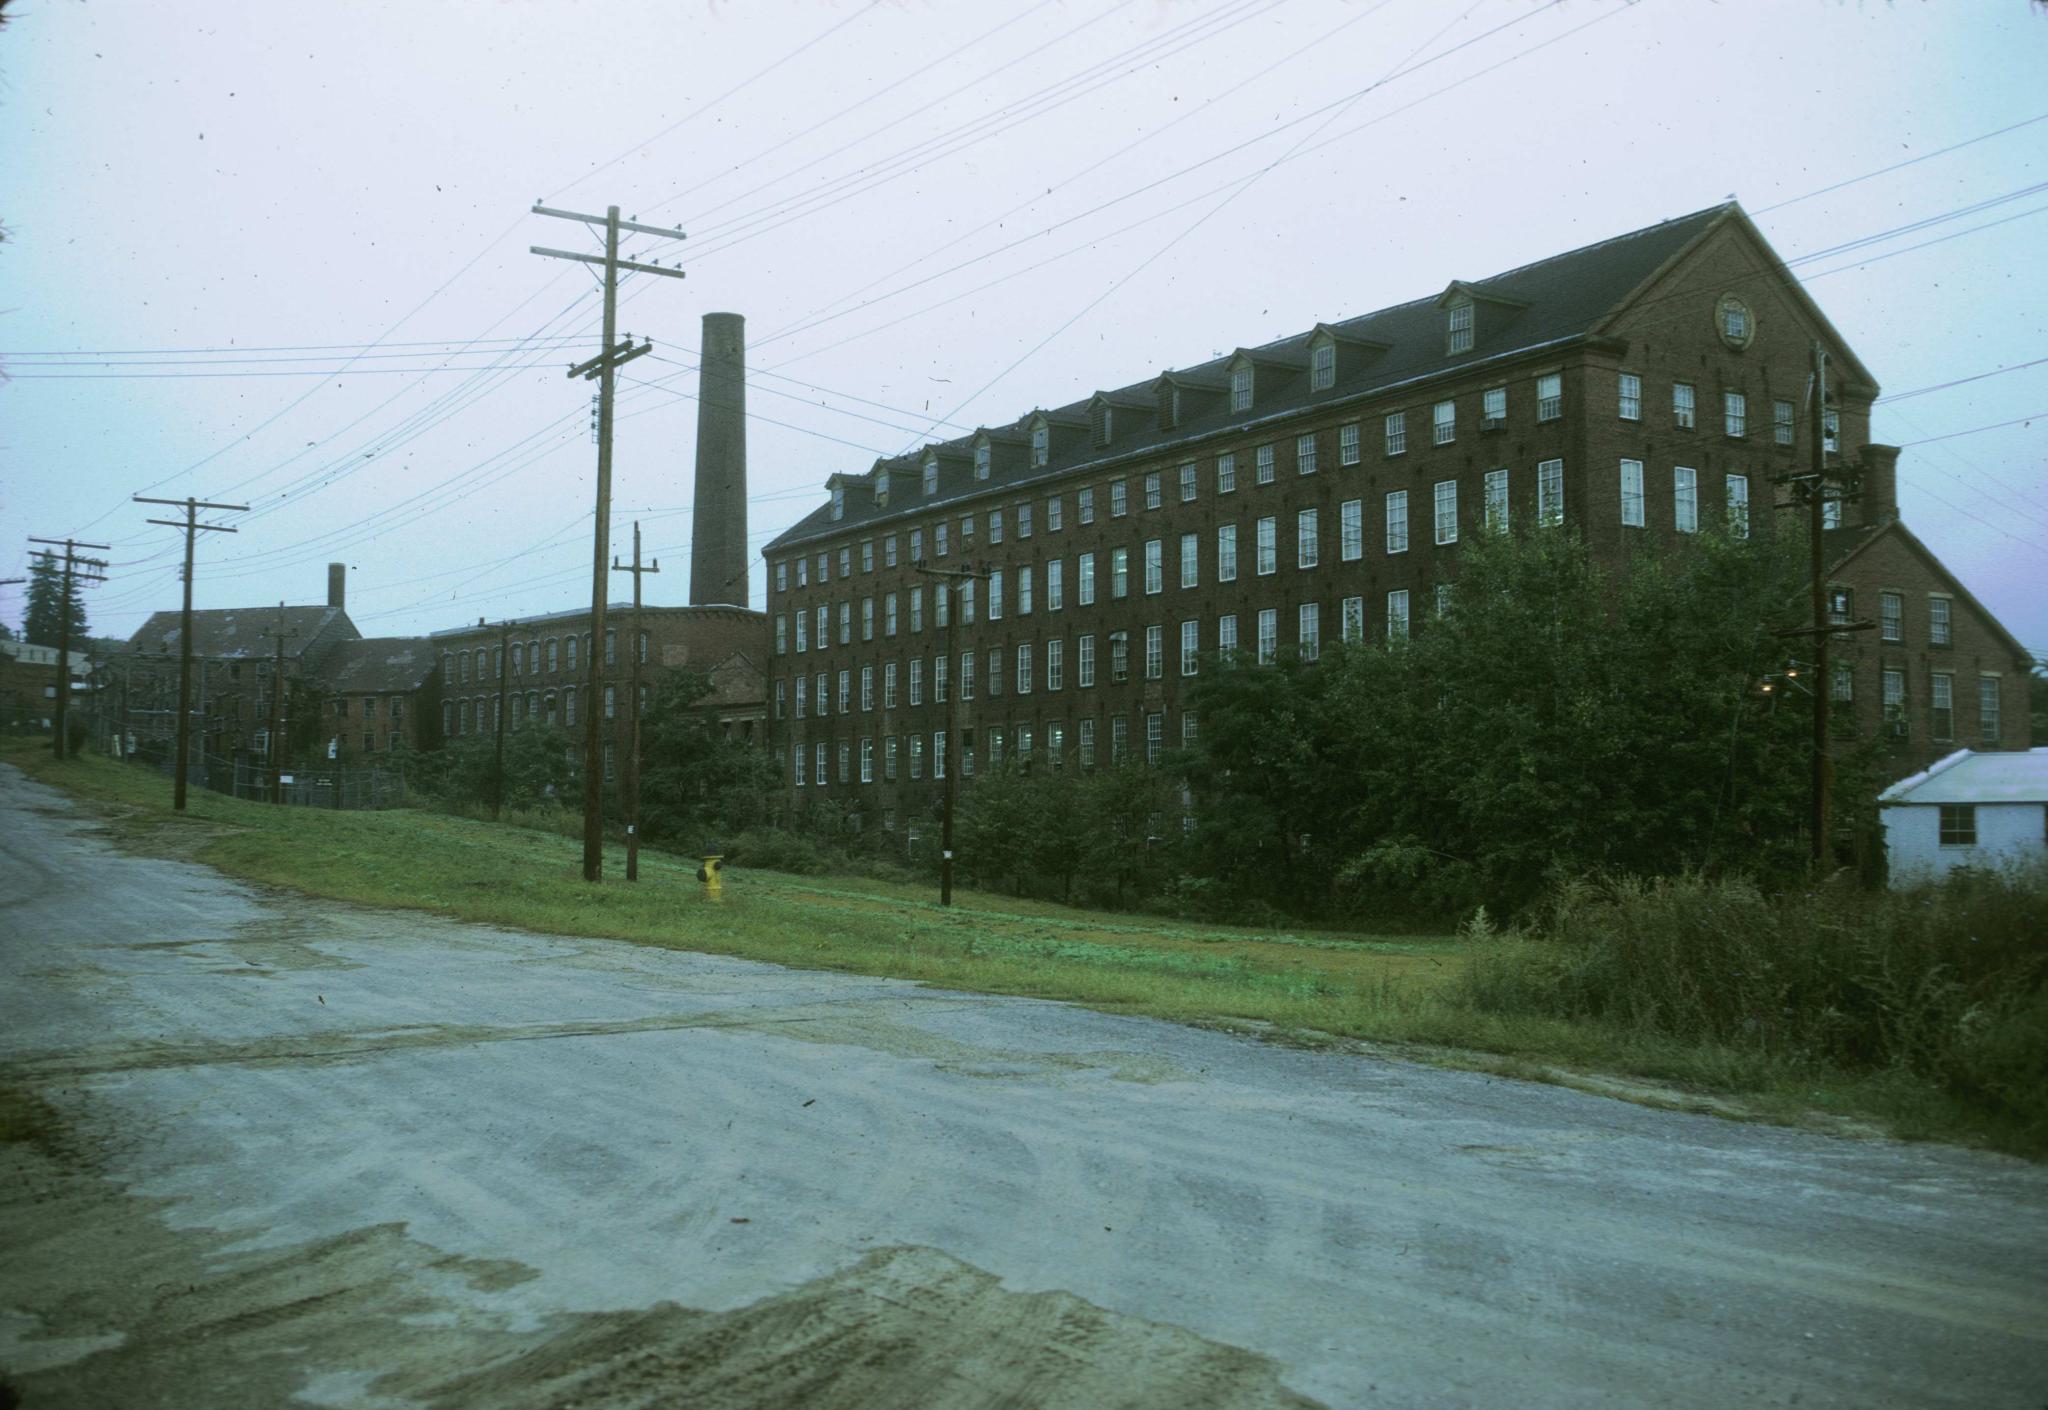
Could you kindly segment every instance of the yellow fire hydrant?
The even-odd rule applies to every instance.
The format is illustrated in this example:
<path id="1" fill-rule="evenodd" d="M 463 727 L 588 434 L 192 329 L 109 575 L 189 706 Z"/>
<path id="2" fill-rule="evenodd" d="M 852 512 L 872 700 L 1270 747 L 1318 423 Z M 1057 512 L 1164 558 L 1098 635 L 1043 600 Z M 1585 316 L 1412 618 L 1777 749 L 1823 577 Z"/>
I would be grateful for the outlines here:
<path id="1" fill-rule="evenodd" d="M 722 900 L 722 888 L 720 876 L 722 868 L 722 855 L 710 855 L 702 857 L 702 863 L 697 873 L 697 879 L 704 885 L 706 898 L 713 900 Z"/>

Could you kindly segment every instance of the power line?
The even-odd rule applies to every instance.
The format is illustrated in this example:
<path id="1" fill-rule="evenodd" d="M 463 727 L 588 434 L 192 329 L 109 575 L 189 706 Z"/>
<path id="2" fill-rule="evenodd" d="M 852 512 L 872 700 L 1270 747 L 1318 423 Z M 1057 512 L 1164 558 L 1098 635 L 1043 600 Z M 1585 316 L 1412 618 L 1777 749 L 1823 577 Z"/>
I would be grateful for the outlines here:
<path id="1" fill-rule="evenodd" d="M 2041 358 L 2027 362 L 1995 369 L 1877 398 L 1873 405 L 1886 405 L 1982 380 L 2047 364 L 2048 358 Z"/>
<path id="2" fill-rule="evenodd" d="M 1753 214 L 1760 216 L 1884 175 L 1961 150 L 1976 144 L 2023 129 L 2048 119 L 2048 112 L 1969 138 L 1939 149 L 1894 163 L 1761 208 Z"/>
<path id="3" fill-rule="evenodd" d="M 1988 431 L 2029 424 L 2044 417 L 2048 417 L 2048 410 L 2013 419 L 1974 427 L 1949 433 L 1901 443 L 1901 449 L 1947 441 L 1977 434 Z"/>

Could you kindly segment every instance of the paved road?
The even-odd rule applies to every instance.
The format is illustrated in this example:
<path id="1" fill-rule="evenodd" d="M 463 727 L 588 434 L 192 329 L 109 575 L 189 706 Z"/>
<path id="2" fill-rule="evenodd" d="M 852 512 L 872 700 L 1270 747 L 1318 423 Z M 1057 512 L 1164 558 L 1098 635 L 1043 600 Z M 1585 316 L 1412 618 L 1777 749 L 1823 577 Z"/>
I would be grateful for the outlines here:
<path id="1" fill-rule="evenodd" d="M 57 1159 L 12 1144 L 0 1216 L 0 1370 L 31 1405 L 756 1405 L 2027 1406 L 2048 1402 L 2048 1172 L 2013 1160 L 1943 1149 L 1842 1140 L 1646 1109 L 1557 1088 L 1323 1053 L 1066 1007 L 320 904 L 252 891 L 193 864 L 119 854 L 54 793 L 0 770 L 0 1083 L 41 1094 L 70 1131 Z"/>

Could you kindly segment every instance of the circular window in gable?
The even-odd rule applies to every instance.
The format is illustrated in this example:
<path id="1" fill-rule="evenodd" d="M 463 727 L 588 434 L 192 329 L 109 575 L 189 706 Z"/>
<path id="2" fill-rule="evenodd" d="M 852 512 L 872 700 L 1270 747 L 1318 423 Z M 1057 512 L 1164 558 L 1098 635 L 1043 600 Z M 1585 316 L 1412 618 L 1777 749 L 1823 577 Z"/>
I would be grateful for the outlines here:
<path id="1" fill-rule="evenodd" d="M 1732 348 L 1745 349 L 1753 340 L 1756 327 L 1755 315 L 1745 302 L 1733 294 L 1724 294 L 1716 304 L 1715 319 L 1717 331 L 1722 341 Z"/>

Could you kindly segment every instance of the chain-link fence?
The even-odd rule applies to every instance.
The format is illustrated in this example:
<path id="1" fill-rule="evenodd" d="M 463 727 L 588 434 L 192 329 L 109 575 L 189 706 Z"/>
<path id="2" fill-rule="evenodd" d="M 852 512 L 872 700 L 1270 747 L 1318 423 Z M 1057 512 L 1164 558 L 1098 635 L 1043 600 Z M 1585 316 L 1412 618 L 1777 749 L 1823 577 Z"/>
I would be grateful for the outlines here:
<path id="1" fill-rule="evenodd" d="M 404 769 L 375 767 L 352 769 L 331 767 L 322 769 L 287 769 L 278 781 L 277 791 L 283 804 L 334 809 L 371 809 L 403 806 L 410 802 Z M 269 801 L 273 795 L 272 770 L 260 761 L 237 760 L 204 753 L 194 753 L 189 762 L 188 785 L 251 801 Z M 167 755 L 159 756 L 153 751 L 138 751 L 127 755 L 129 762 L 151 766 L 167 776 L 174 772 L 174 761 Z"/>

